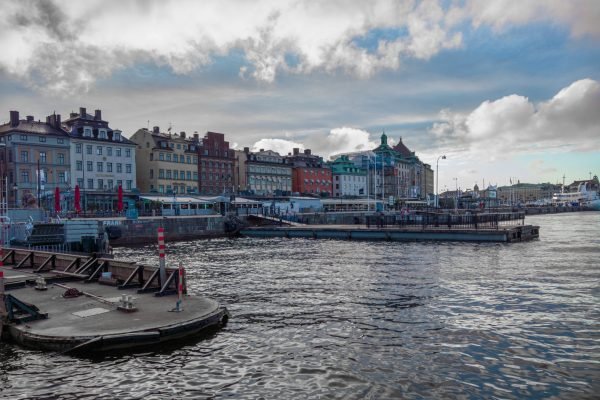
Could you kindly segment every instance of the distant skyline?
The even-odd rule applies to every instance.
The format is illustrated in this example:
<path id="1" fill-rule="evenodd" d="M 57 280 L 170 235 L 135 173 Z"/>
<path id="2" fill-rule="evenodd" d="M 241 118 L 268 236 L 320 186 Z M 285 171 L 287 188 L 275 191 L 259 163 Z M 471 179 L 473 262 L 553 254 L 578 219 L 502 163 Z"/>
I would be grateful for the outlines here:
<path id="1" fill-rule="evenodd" d="M 104 118 L 128 137 L 140 128 L 155 125 L 189 133 L 222 132 L 236 148 L 271 149 L 287 154 L 294 147 L 309 148 L 325 158 L 343 152 L 365 150 L 377 146 L 384 129 L 392 145 L 400 139 L 435 171 L 438 156 L 448 156 L 439 162 L 440 188 L 471 188 L 476 184 L 509 184 L 511 178 L 523 182 L 566 182 L 600 174 L 600 4 L 596 0 L 564 1 L 555 0 L 425 1 L 134 1 L 27 1 L 4 1 L 0 24 L 0 123 L 8 122 L 10 109 L 42 120 L 54 111 L 66 115 L 82 106 L 89 110 L 102 109 Z"/>

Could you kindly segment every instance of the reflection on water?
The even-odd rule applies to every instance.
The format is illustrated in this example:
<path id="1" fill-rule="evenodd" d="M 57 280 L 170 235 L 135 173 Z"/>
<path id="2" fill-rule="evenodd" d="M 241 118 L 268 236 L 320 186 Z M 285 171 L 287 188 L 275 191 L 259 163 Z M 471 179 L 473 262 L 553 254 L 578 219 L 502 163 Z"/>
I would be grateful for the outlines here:
<path id="1" fill-rule="evenodd" d="M 510 244 L 412 243 L 383 243 L 273 239 L 247 239 L 200 241 L 168 244 L 168 260 L 186 264 L 190 293 L 213 296 L 228 307 L 233 316 L 226 328 L 207 337 L 133 355 L 109 356 L 98 359 L 80 359 L 20 349 L 12 345 L 0 344 L 0 397 L 121 398 L 261 398 L 547 398 L 591 398 L 600 392 L 600 266 L 600 212 L 528 217 L 528 222 L 542 225 L 540 241 Z M 154 246 L 131 249 L 116 249 L 117 257 L 157 263 Z"/>

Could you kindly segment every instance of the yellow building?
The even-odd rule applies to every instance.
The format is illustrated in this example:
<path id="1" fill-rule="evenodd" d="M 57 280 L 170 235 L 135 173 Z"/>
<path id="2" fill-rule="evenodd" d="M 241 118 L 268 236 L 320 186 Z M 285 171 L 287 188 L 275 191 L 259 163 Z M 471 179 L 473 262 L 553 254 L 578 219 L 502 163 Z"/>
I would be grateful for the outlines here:
<path id="1" fill-rule="evenodd" d="M 159 127 L 155 126 L 152 131 L 145 128 L 140 129 L 129 139 L 136 144 L 137 178 L 137 184 L 140 191 L 144 193 L 156 193 L 175 194 L 198 193 L 198 135 L 188 138 L 184 132 L 176 133 L 161 133 Z"/>

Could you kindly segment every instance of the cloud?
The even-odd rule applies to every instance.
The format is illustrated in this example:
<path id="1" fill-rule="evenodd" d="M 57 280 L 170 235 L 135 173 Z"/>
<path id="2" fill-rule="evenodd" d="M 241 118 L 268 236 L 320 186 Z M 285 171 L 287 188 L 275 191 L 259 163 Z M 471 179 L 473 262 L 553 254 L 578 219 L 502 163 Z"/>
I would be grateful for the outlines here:
<path id="1" fill-rule="evenodd" d="M 431 127 L 430 131 L 446 148 L 462 146 L 465 152 L 484 154 L 494 157 L 522 152 L 538 152 L 555 149 L 562 151 L 597 151 L 600 146 L 600 83 L 591 79 L 584 79 L 575 82 L 560 91 L 551 99 L 536 105 L 523 96 L 513 94 L 494 101 L 485 101 L 470 113 L 455 113 L 449 110 L 443 110 L 440 114 L 440 120 Z"/>
<path id="2" fill-rule="evenodd" d="M 267 139 L 260 139 L 252 146 L 251 151 L 255 152 L 261 150 L 261 149 L 270 150 L 277 152 L 281 155 L 286 155 L 293 152 L 293 148 L 300 148 L 302 151 L 304 148 L 303 144 L 295 142 L 290 140 L 273 138 Z"/>

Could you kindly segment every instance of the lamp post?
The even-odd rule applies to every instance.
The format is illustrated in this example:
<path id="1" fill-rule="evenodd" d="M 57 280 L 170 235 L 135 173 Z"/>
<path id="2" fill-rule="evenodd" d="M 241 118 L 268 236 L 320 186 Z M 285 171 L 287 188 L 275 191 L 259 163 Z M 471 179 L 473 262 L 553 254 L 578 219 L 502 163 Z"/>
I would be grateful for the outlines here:
<path id="1" fill-rule="evenodd" d="M 438 190 L 439 184 L 439 160 L 442 159 L 446 160 L 446 156 L 444 155 L 437 157 L 436 166 L 436 201 L 435 205 L 436 209 L 439 208 L 439 194 Z"/>
<path id="2" fill-rule="evenodd" d="M 13 187 L 15 199 L 15 208 L 18 208 L 18 187 L 16 183 L 15 183 Z"/>
<path id="3" fill-rule="evenodd" d="M 455 196 L 455 212 L 458 208 L 458 192 L 457 177 L 453 178 L 453 179 L 455 182 L 456 187 Z"/>

